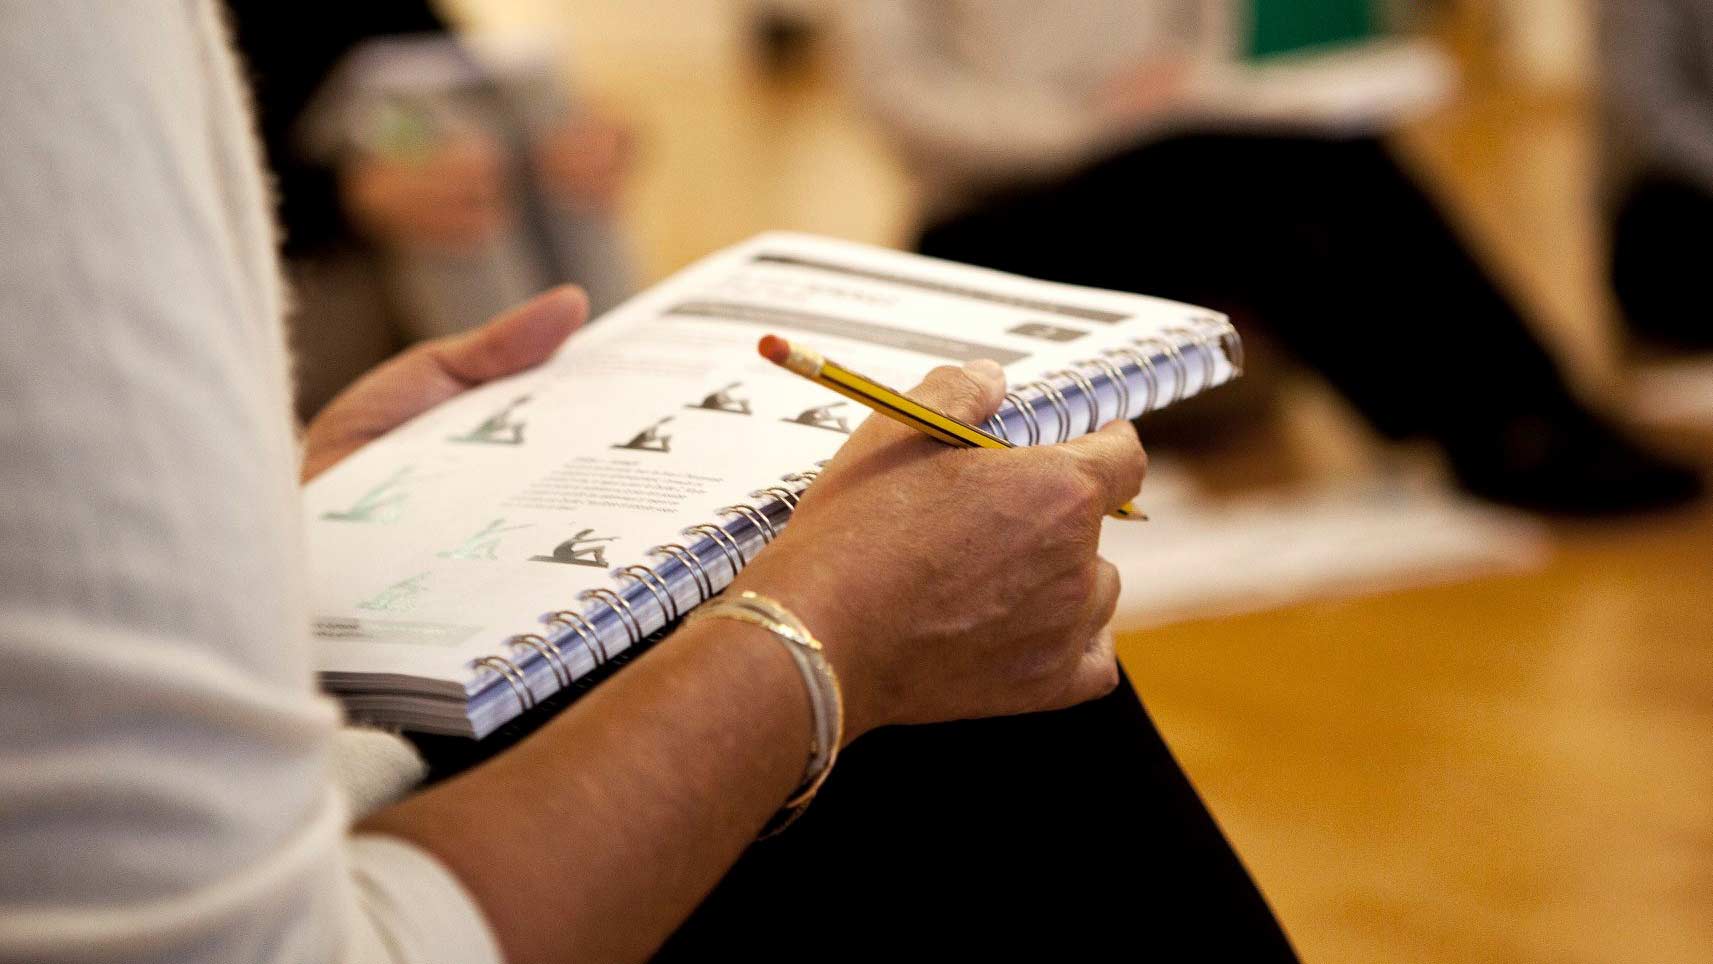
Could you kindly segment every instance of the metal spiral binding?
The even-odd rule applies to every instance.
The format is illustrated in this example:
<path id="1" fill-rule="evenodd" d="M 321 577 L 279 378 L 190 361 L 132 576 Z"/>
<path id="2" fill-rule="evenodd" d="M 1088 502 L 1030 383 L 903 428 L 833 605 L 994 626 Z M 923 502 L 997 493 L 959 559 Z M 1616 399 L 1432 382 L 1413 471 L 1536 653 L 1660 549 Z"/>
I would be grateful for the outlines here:
<path id="1" fill-rule="evenodd" d="M 1071 404 L 1065 401 L 1064 393 L 1044 378 L 1038 382 L 1031 382 L 1022 389 L 1034 389 L 1053 406 L 1053 414 L 1059 424 L 1059 438 L 1054 442 L 1069 442 L 1071 438 Z"/>
<path id="2" fill-rule="evenodd" d="M 1203 381 L 1198 390 L 1205 391 L 1212 387 L 1214 377 L 1217 372 L 1217 366 L 1214 356 L 1214 342 L 1218 333 L 1209 326 L 1203 325 L 1197 337 L 1197 344 L 1201 351 L 1203 366 Z"/>
<path id="3" fill-rule="evenodd" d="M 590 623 L 578 612 L 571 610 L 561 610 L 551 614 L 547 625 L 570 627 L 576 632 L 593 659 L 595 665 L 598 666 L 608 661 L 610 657 L 594 626 Z"/>
<path id="4" fill-rule="evenodd" d="M 1222 352 L 1226 357 L 1235 377 L 1244 374 L 1244 355 L 1242 339 L 1231 319 L 1215 316 L 1203 316 L 1196 319 L 1199 324 L 1214 331 L 1217 335 Z"/>
<path id="5" fill-rule="evenodd" d="M 584 591 L 579 598 L 594 598 L 606 603 L 615 613 L 626 629 L 630 644 L 639 643 L 645 635 L 639 621 L 629 605 L 620 594 L 605 588 L 593 588 Z"/>
<path id="6" fill-rule="evenodd" d="M 631 578 L 642 584 L 654 597 L 661 610 L 664 621 L 670 623 L 678 618 L 679 612 L 676 600 L 671 596 L 669 588 L 666 583 L 652 567 L 636 564 L 632 564 L 613 570 L 612 574 L 617 578 Z"/>
<path id="7" fill-rule="evenodd" d="M 1066 369 L 1049 376 L 1067 378 L 1075 384 L 1082 394 L 1089 415 L 1084 434 L 1097 431 L 1101 421 L 1099 402 L 1094 385 L 1086 375 L 1075 369 Z"/>
<path id="8" fill-rule="evenodd" d="M 777 532 L 770 520 L 755 507 L 740 504 L 725 507 L 717 510 L 717 514 L 738 514 L 749 520 L 759 531 L 765 544 L 770 542 L 777 537 Z"/>
<path id="9" fill-rule="evenodd" d="M 1069 404 L 1062 391 L 1046 379 L 1038 383 L 1041 391 L 1047 398 L 1054 409 L 1058 424 L 1058 443 L 1067 442 L 1070 436 L 1070 415 Z"/>
<path id="10" fill-rule="evenodd" d="M 1165 354 L 1175 373 L 1174 386 L 1172 397 L 1168 405 L 1175 404 L 1183 400 L 1186 392 L 1188 377 L 1187 364 L 1180 349 L 1175 343 L 1156 337 L 1149 337 L 1140 339 L 1132 339 L 1132 344 L 1145 348 L 1157 348 L 1159 354 Z"/>
<path id="11" fill-rule="evenodd" d="M 782 486 L 770 486 L 750 493 L 751 498 L 761 499 L 763 498 L 780 501 L 790 509 L 796 509 L 800 499 L 800 493 Z"/>
<path id="12" fill-rule="evenodd" d="M 685 528 L 683 534 L 698 534 L 708 536 L 717 544 L 729 564 L 734 580 L 742 568 L 747 564 L 747 560 L 743 555 L 741 546 L 737 542 L 723 527 L 705 523 Z"/>
<path id="13" fill-rule="evenodd" d="M 699 599 L 704 602 L 715 594 L 712 581 L 699 559 L 686 547 L 679 543 L 668 543 L 648 549 L 649 554 L 667 555 L 679 561 L 691 574 L 697 587 Z"/>
<path id="14" fill-rule="evenodd" d="M 1201 365 L 1202 380 L 1198 387 L 1198 392 L 1210 388 L 1217 370 L 1213 355 L 1213 342 L 1216 331 L 1206 324 L 1201 324 L 1194 328 L 1180 327 L 1166 329 L 1166 333 L 1182 335 L 1198 348 Z"/>
<path id="15" fill-rule="evenodd" d="M 1221 345 L 1235 375 L 1242 375 L 1245 369 L 1245 357 L 1242 340 L 1233 323 L 1228 319 L 1209 316 L 1200 319 L 1204 325 L 1209 325 L 1219 330 Z"/>
<path id="16" fill-rule="evenodd" d="M 473 665 L 486 666 L 496 672 L 504 678 L 517 698 L 522 710 L 526 712 L 536 704 L 534 694 L 530 691 L 527 681 L 522 672 L 510 659 L 497 655 L 489 655 L 474 660 Z"/>
<path id="17" fill-rule="evenodd" d="M 1155 365 L 1151 357 L 1134 349 L 1121 347 L 1107 350 L 1104 354 L 1109 357 L 1132 360 L 1147 385 L 1147 392 L 1144 404 L 1138 415 L 1145 415 L 1155 410 L 1158 397 L 1158 378 Z M 1122 361 L 1118 367 L 1122 376 Z"/>
<path id="18" fill-rule="evenodd" d="M 1027 445 L 1038 445 L 1041 441 L 1041 427 L 1032 403 L 1027 402 L 1019 392 L 1009 392 L 1004 395 L 1006 400 L 1011 401 L 1023 417 L 1028 429 L 1028 438 Z"/>
<path id="19" fill-rule="evenodd" d="M 1127 382 L 1119 368 L 1106 358 L 1102 357 L 1089 360 L 1084 363 L 1101 369 L 1116 390 L 1118 398 L 1118 407 L 1115 417 L 1129 419 L 1130 415 L 1130 394 Z"/>
<path id="20" fill-rule="evenodd" d="M 988 418 L 986 425 L 986 430 L 992 435 L 1008 442 L 1012 441 L 1011 440 L 1003 422 L 996 414 Z"/>
<path id="21" fill-rule="evenodd" d="M 565 661 L 559 647 L 544 637 L 537 634 L 522 634 L 512 637 L 511 642 L 515 645 L 526 646 L 541 654 L 548 662 L 560 687 L 564 688 L 572 684 L 573 678 L 568 665 Z"/>

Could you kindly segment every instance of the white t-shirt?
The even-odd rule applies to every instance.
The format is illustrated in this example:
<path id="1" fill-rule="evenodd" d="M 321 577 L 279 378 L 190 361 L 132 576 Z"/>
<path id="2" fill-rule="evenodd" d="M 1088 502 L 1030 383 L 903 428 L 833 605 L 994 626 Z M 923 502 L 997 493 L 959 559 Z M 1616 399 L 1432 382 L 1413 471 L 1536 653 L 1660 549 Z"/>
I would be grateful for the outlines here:
<path id="1" fill-rule="evenodd" d="M 273 232 L 240 75 L 214 0 L 58 0 L 0 4 L 0 960 L 174 962 L 497 961 L 498 950 L 469 894 L 427 853 L 396 840 L 350 838 L 346 806 L 329 773 L 339 711 L 314 690 L 298 531 L 296 464 Z"/>

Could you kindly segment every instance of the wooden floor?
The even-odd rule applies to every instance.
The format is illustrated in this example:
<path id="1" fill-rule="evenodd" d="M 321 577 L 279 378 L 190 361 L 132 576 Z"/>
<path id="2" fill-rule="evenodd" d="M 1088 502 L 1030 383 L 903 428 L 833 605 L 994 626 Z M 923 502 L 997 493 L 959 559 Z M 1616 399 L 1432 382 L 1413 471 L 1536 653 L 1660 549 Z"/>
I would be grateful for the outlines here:
<path id="1" fill-rule="evenodd" d="M 1713 511 L 1648 524 L 1566 530 L 1556 561 L 1537 573 L 1185 625 L 1125 637 L 1121 655 L 1158 722 L 1271 899 L 1306 960 L 1321 962 L 1648 962 L 1713 960 L 1713 620 L 1708 573 L 1713 572 Z"/>
<path id="2" fill-rule="evenodd" d="M 1272 901 L 1307 962 L 1713 962 L 1713 507 L 1670 518 L 1561 528 L 1556 558 L 1537 572 L 1125 634 L 1120 653 L 1163 730 Z M 648 274 L 658 276 L 715 247 L 770 227 L 793 227 L 891 244 L 902 240 L 912 215 L 904 178 L 880 140 L 823 70 L 780 85 L 761 80 L 747 65 L 734 2 L 692 0 L 466 0 L 458 6 L 481 23 L 538 25 L 565 37 L 584 88 L 634 117 L 645 138 L 637 184 L 626 207 Z M 1404 141 L 1507 280 L 1534 308 L 1541 329 L 1593 394 L 1619 400 L 1623 372 L 1598 278 L 1588 110 L 1577 95 L 1526 95 L 1480 79 L 1457 109 L 1410 132 Z M 1713 451 L 1707 433 L 1668 439 L 1706 459 Z"/>

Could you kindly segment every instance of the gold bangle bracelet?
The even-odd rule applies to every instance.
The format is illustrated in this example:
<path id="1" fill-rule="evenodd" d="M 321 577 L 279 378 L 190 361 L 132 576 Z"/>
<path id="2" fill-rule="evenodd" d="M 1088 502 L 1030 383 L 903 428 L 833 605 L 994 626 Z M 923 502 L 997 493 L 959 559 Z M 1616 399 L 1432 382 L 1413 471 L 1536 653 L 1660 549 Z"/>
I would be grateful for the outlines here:
<path id="1" fill-rule="evenodd" d="M 697 610 L 695 619 L 724 618 L 747 623 L 766 630 L 784 645 L 798 668 L 810 704 L 812 719 L 810 747 L 803 778 L 781 809 L 764 829 L 762 836 L 770 836 L 785 828 L 804 811 L 830 773 L 843 740 L 843 699 L 838 679 L 820 644 L 797 617 L 776 601 L 756 593 L 745 591 L 733 597 L 721 597 Z"/>

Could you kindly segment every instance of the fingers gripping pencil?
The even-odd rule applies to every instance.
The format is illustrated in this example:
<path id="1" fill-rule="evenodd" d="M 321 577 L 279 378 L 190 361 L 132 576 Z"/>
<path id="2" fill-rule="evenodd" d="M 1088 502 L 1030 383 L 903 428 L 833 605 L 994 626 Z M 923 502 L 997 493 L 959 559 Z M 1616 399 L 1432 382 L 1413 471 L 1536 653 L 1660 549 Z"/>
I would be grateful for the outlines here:
<path id="1" fill-rule="evenodd" d="M 763 357 L 780 366 L 949 445 L 974 448 L 1012 448 L 1012 444 L 827 359 L 814 350 L 770 334 L 759 340 L 758 351 Z M 1110 513 L 1115 518 L 1144 521 L 1148 517 L 1129 502 Z"/>

